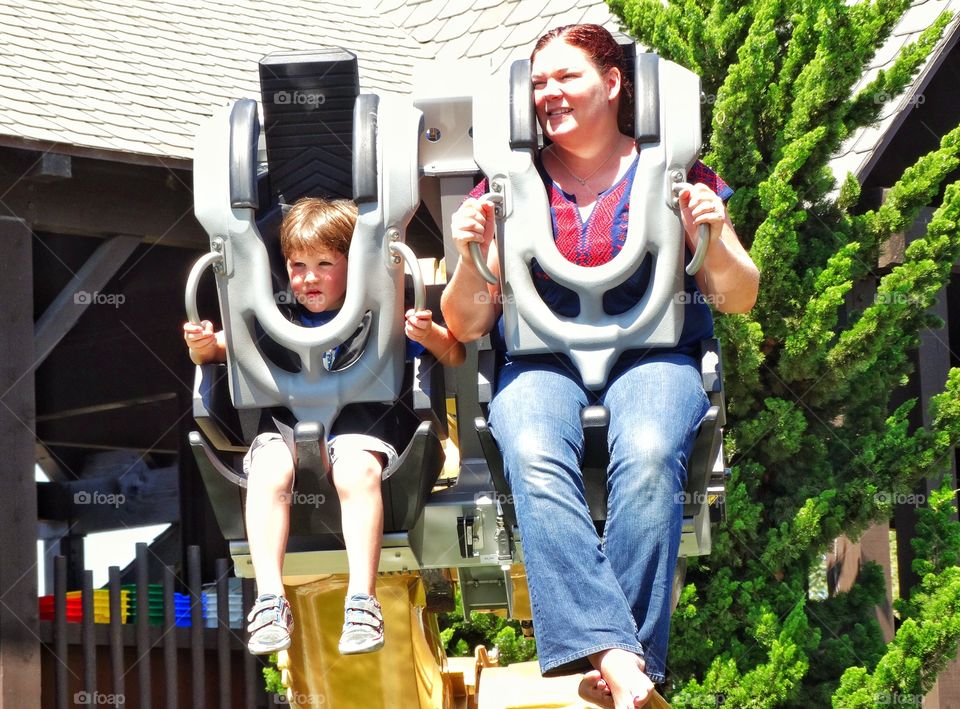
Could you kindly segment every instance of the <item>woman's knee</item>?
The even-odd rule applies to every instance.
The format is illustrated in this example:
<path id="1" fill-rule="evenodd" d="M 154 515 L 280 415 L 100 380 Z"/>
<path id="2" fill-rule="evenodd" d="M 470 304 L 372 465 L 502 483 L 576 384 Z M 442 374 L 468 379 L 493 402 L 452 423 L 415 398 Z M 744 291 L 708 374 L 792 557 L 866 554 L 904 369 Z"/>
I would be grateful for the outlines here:
<path id="1" fill-rule="evenodd" d="M 654 470 L 661 469 L 674 469 L 681 465 L 685 456 L 685 446 L 673 437 L 659 436 L 652 432 L 646 434 L 638 431 L 639 435 L 629 436 L 627 442 L 628 455 L 634 460 L 635 464 L 644 468 Z"/>
<path id="2" fill-rule="evenodd" d="M 565 478 L 579 471 L 583 443 L 581 432 L 546 431 L 540 427 L 521 427 L 503 440 L 498 437 L 504 460 L 506 473 L 512 485 L 516 485 L 515 480 L 520 476 L 526 485 L 541 482 L 547 484 L 555 477 L 560 476 Z"/>
<path id="3" fill-rule="evenodd" d="M 659 436 L 654 432 L 641 429 L 620 437 L 613 449 L 611 456 L 611 472 L 615 477 L 613 484 L 629 490 L 630 494 L 646 499 L 661 498 L 681 491 L 686 479 L 686 456 L 685 445 L 665 436 Z"/>

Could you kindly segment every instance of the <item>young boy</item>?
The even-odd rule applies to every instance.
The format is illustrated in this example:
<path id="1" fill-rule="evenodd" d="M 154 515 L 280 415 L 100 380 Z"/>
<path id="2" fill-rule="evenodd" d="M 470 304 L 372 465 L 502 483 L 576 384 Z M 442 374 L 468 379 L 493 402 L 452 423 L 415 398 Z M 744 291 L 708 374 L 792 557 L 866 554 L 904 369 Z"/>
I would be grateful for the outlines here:
<path id="1" fill-rule="evenodd" d="M 381 473 L 398 457 L 394 446 L 384 440 L 391 427 L 382 425 L 384 406 L 355 404 L 333 424 L 329 442 L 333 481 L 341 504 L 343 537 L 348 557 L 349 576 L 344 625 L 339 644 L 341 655 L 374 652 L 383 646 L 383 618 L 374 593 L 383 524 Z M 288 536 L 291 494 L 294 474 L 291 442 L 278 432 L 286 427 L 267 415 L 243 462 L 249 479 L 245 518 L 259 595 L 249 617 L 249 651 L 254 654 L 269 654 L 289 647 L 293 620 L 280 575 Z M 291 319 L 305 327 L 314 327 L 331 321 L 344 302 L 347 285 L 347 256 L 358 208 L 350 201 L 303 198 L 292 207 L 281 223 L 280 240 L 295 304 Z M 410 310 L 404 314 L 408 351 L 426 348 L 444 365 L 458 366 L 465 357 L 464 346 L 433 320 L 431 312 Z M 209 320 L 200 324 L 184 323 L 183 331 L 193 363 L 226 361 L 223 331 L 215 332 Z M 327 369 L 334 370 L 348 366 L 360 355 L 370 322 L 367 316 L 359 329 L 343 344 L 327 353 Z M 381 420 L 380 427 L 365 425 Z M 370 415 L 363 413 L 381 407 Z"/>

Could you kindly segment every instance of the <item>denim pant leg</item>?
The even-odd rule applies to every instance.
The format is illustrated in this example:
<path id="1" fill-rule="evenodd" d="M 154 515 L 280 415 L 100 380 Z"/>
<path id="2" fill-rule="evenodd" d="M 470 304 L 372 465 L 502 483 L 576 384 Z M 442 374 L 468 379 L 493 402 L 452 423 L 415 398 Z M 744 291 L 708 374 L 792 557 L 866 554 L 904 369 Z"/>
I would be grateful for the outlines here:
<path id="1" fill-rule="evenodd" d="M 561 369 L 515 361 L 507 364 L 501 371 L 499 389 L 490 406 L 491 429 L 503 453 L 506 475 L 510 483 L 519 524 L 541 670 L 545 674 L 566 674 L 591 668 L 587 656 L 600 650 L 617 647 L 641 654 L 631 608 L 604 553 L 585 499 L 580 462 L 584 444 L 579 415 L 588 398 L 578 378 Z"/>
<path id="2" fill-rule="evenodd" d="M 686 479 L 686 466 L 696 432 L 709 405 L 693 358 L 674 353 L 648 358 L 612 378 L 603 398 L 611 413 L 609 434 L 610 462 L 608 473 L 608 514 L 605 529 L 604 550 L 633 611 L 639 630 L 639 639 L 645 650 L 646 672 L 656 683 L 664 679 L 669 634 L 671 590 L 682 526 L 682 493 Z"/>

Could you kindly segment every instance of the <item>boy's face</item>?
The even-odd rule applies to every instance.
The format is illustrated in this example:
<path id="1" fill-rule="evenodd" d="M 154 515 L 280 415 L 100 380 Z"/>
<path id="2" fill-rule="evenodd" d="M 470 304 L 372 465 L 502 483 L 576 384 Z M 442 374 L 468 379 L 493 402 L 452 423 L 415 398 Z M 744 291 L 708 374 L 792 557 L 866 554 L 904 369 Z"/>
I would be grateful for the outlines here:
<path id="1" fill-rule="evenodd" d="M 339 252 L 325 249 L 316 249 L 308 251 L 296 251 L 291 254 L 286 263 L 291 288 L 294 298 L 304 307 L 311 312 L 321 312 L 340 308 L 344 302 L 347 282 L 347 256 Z"/>

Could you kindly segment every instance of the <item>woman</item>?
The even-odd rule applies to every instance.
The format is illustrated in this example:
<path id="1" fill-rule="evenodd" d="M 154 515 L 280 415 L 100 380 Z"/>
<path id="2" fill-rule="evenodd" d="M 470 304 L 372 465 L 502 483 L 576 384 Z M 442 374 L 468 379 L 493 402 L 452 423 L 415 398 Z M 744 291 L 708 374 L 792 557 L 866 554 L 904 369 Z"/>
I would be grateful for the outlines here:
<path id="1" fill-rule="evenodd" d="M 756 300 L 759 274 L 730 224 L 722 198 L 733 191 L 699 162 L 688 178 L 698 183 L 680 195 L 682 219 L 691 253 L 700 224 L 710 226 L 710 248 L 702 270 L 688 284 L 684 329 L 676 348 L 623 353 L 601 391 L 589 391 L 564 354 L 508 358 L 500 373 L 490 412 L 491 429 L 500 446 L 518 514 L 542 674 L 567 674 L 591 669 L 580 686 L 584 698 L 615 709 L 643 707 L 664 675 L 669 629 L 671 587 L 682 525 L 682 504 L 676 503 L 685 481 L 685 464 L 697 429 L 708 406 L 694 355 L 700 340 L 713 334 L 708 301 L 724 312 L 747 312 Z M 625 79 L 622 51 L 608 32 L 595 24 L 555 28 L 538 41 L 531 55 L 533 96 L 538 122 L 552 144 L 539 154 L 539 164 L 550 199 L 557 248 L 570 260 L 588 266 L 602 265 L 619 251 L 626 236 L 629 195 L 638 155 L 629 125 L 632 103 Z M 490 333 L 502 345 L 499 287 L 486 284 L 469 258 L 469 244 L 478 243 L 491 271 L 499 276 L 497 250 L 493 247 L 493 205 L 476 199 L 487 189 L 482 182 L 452 217 L 453 238 L 461 260 L 444 293 L 442 307 L 449 330 L 464 343 Z M 597 537 L 584 496 L 579 463 L 583 445 L 580 409 L 597 402 L 610 408 L 607 522 L 603 542 Z M 607 312 L 623 313 L 641 298 L 650 275 L 646 264 L 604 299 Z M 539 294 L 559 315 L 577 313 L 577 297 L 532 265 Z"/>

